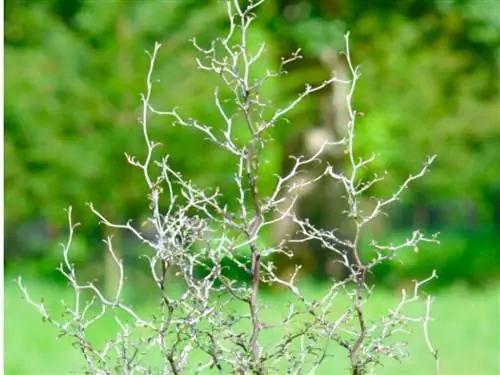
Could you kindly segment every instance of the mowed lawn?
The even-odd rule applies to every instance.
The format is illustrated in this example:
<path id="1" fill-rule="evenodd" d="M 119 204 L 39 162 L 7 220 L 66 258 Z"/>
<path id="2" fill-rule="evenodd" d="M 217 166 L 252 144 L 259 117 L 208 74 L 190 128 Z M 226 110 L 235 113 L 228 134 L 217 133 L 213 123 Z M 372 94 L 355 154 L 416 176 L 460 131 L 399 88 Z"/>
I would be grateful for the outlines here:
<path id="1" fill-rule="evenodd" d="M 433 305 L 434 320 L 430 323 L 430 333 L 433 345 L 439 349 L 441 374 L 489 375 L 500 374 L 500 290 L 497 285 L 486 290 L 471 290 L 460 288 L 455 288 L 439 292 Z M 20 292 L 12 277 L 5 277 L 4 310 L 5 315 L 4 326 L 4 371 L 5 375 L 80 374 L 84 372 L 78 349 L 74 348 L 68 339 L 56 340 L 58 330 L 42 320 L 37 311 L 22 300 Z M 408 337 L 410 357 L 401 363 L 390 360 L 384 362 L 384 367 L 377 368 L 376 374 L 432 374 L 434 369 L 433 360 L 427 349 L 420 326 L 414 326 L 414 334 Z M 61 316 L 60 302 L 63 297 L 71 301 L 69 290 L 49 282 L 31 279 L 25 281 L 37 301 L 43 296 L 47 304 L 57 316 Z M 396 307 L 399 296 L 397 292 L 376 290 L 368 308 L 371 318 L 386 312 L 391 307 Z M 320 374 L 347 374 L 346 367 L 347 363 L 344 352 L 340 351 L 337 357 L 328 360 Z M 264 297 L 278 309 L 284 309 L 286 299 L 275 293 Z M 98 341 L 104 340 L 109 335 L 108 324 L 101 324 L 93 335 Z M 322 292 L 320 286 L 308 286 L 313 294 Z M 152 309 L 147 306 L 140 306 L 140 310 L 145 312 Z M 423 311 L 423 300 L 417 310 Z"/>

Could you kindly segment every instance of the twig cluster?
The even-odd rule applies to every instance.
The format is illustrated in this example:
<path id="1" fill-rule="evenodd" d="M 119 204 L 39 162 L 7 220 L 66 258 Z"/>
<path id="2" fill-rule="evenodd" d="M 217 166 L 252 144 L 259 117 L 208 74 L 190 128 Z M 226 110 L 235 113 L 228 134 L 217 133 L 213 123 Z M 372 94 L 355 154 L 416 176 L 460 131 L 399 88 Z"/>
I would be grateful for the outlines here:
<path id="1" fill-rule="evenodd" d="M 105 242 L 120 272 L 119 284 L 114 298 L 107 297 L 92 283 L 79 283 L 69 253 L 75 227 L 68 209 L 69 238 L 63 249 L 63 261 L 60 267 L 75 293 L 75 302 L 65 306 L 65 319 L 61 322 L 55 319 L 42 304 L 34 302 L 19 279 L 19 285 L 28 302 L 37 308 L 44 318 L 59 328 L 62 336 L 72 337 L 83 354 L 89 374 L 174 374 L 215 372 L 240 374 L 315 373 L 327 358 L 339 353 L 335 346 L 343 348 L 349 359 L 351 374 L 365 374 L 385 356 L 398 359 L 405 355 L 404 347 L 392 340 L 398 332 L 404 332 L 408 323 L 421 322 L 429 349 L 437 360 L 437 352 L 431 345 L 428 332 L 431 298 L 427 300 L 426 316 L 411 317 L 404 314 L 404 307 L 420 299 L 421 286 L 436 277 L 435 272 L 427 279 L 415 283 L 414 290 L 409 294 L 403 290 L 400 304 L 376 322 L 366 317 L 365 305 L 373 291 L 365 277 L 375 265 L 395 257 L 404 248 L 416 248 L 421 241 L 437 241 L 417 231 L 405 242 L 395 246 L 371 242 L 376 256 L 365 261 L 360 253 L 361 236 L 367 224 L 383 213 L 387 206 L 397 201 L 409 184 L 426 173 L 435 157 L 430 157 L 418 173 L 407 178 L 391 197 L 374 199 L 376 204 L 369 210 L 364 209 L 362 198 L 373 185 L 382 181 L 384 176 L 361 182 L 359 175 L 375 158 L 361 159 L 355 153 L 356 112 L 351 105 L 360 70 L 352 64 L 349 48 L 349 35 L 345 35 L 345 56 L 351 78 L 333 76 L 316 86 L 306 84 L 302 94 L 280 109 L 261 97 L 260 89 L 266 81 L 285 74 L 287 65 L 301 58 L 300 50 L 283 59 L 277 72 L 268 71 L 263 77 L 254 78 L 253 66 L 265 51 L 264 43 L 253 53 L 248 46 L 248 29 L 255 18 L 254 10 L 263 0 L 252 2 L 243 9 L 237 0 L 227 1 L 230 26 L 226 36 L 216 39 L 207 49 L 192 41 L 200 56 L 196 63 L 200 69 L 218 75 L 229 97 L 224 96 L 217 87 L 214 91 L 214 108 L 220 116 L 221 126 L 209 126 L 191 118 L 184 118 L 177 109 L 161 111 L 151 104 L 154 64 L 161 46 L 157 43 L 150 57 L 140 120 L 147 152 L 143 162 L 128 154 L 127 161 L 140 169 L 147 184 L 150 213 L 147 224 L 154 229 L 154 237 L 147 236 L 131 222 L 120 224 L 109 221 L 90 203 L 90 210 L 108 227 L 131 232 L 153 252 L 148 257 L 149 267 L 161 298 L 155 316 L 145 317 L 123 301 L 125 270 L 108 237 Z M 285 175 L 277 176 L 274 190 L 265 196 L 258 190 L 263 150 L 272 139 L 269 133 L 307 96 L 332 84 L 348 85 L 350 90 L 346 100 L 350 117 L 345 138 L 334 142 L 326 140 L 313 156 L 291 155 L 295 164 Z M 224 192 L 219 189 L 202 189 L 173 169 L 167 157 L 155 161 L 154 150 L 160 145 L 149 138 L 148 119 L 153 115 L 170 117 L 174 124 L 198 131 L 234 159 L 234 182 L 238 189 L 237 210 L 230 210 L 223 202 Z M 287 279 L 279 276 L 272 261 L 274 254 L 281 253 L 294 257 L 288 246 L 294 242 L 320 241 L 325 250 L 337 253 L 341 262 L 350 272 L 346 279 L 333 282 L 321 298 L 311 298 L 302 291 L 298 282 L 299 265 Z M 334 231 L 317 228 L 306 219 L 298 218 L 293 209 L 300 191 L 313 185 L 321 179 L 332 179 L 343 186 L 348 204 L 346 218 L 352 221 L 355 229 L 353 240 L 340 239 Z M 292 295 L 285 315 L 269 320 L 269 309 L 258 292 L 262 284 L 279 284 Z M 118 334 L 101 347 L 91 344 L 87 336 L 88 328 L 110 312 L 118 326 Z M 263 230 L 282 220 L 293 220 L 298 231 L 274 244 L 263 245 L 260 240 Z M 343 148 L 349 162 L 349 169 L 341 172 L 323 160 L 326 149 Z M 251 275 L 251 283 L 238 282 L 224 275 L 222 259 L 228 259 Z M 305 173 L 314 162 L 325 166 L 323 172 L 312 177 Z M 343 312 L 335 312 L 334 304 L 346 297 L 349 303 Z M 168 281 L 167 275 L 173 272 L 185 287 L 181 289 Z M 244 126 L 247 137 L 236 138 L 234 128 Z M 249 262 L 241 261 L 240 253 L 248 248 Z M 158 361 L 149 359 L 150 351 L 159 354 Z M 81 294 L 89 291 L 93 298 L 85 301 Z M 201 268 L 206 271 L 202 277 L 195 272 Z"/>

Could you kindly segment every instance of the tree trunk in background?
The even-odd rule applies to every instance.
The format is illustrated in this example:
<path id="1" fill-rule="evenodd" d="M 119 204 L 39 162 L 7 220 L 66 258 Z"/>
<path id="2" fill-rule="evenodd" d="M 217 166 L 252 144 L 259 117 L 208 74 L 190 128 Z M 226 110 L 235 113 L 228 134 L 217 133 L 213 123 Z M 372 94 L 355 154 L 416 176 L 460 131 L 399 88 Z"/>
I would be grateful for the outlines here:
<path id="1" fill-rule="evenodd" d="M 287 174 L 293 164 L 286 156 L 291 155 L 302 155 L 311 156 L 320 148 L 325 140 L 336 141 L 341 139 L 346 135 L 349 118 L 346 99 L 350 87 L 340 84 L 332 84 L 329 90 L 323 91 L 320 96 L 318 108 L 320 124 L 307 129 L 296 138 L 285 145 L 285 157 L 281 172 Z M 312 224 L 318 228 L 325 229 L 338 229 L 338 236 L 344 239 L 349 239 L 353 234 L 343 213 L 347 208 L 347 203 L 343 197 L 344 193 L 343 186 L 328 178 L 323 178 L 309 189 L 304 189 L 300 192 L 294 212 L 300 217 L 309 219 Z M 341 279 L 346 276 L 346 268 L 335 260 L 339 258 L 337 254 L 331 251 L 323 249 L 319 241 L 310 241 L 306 243 L 295 244 L 290 247 L 294 254 L 294 260 L 284 256 L 278 256 L 275 264 L 287 274 L 294 264 L 301 264 L 303 271 L 319 279 L 330 277 Z M 320 62 L 329 72 L 335 71 L 340 78 L 349 78 L 349 72 L 336 50 L 325 50 L 320 57 Z M 336 172 L 341 172 L 344 168 L 344 155 L 342 147 L 328 149 L 323 157 L 323 161 L 327 161 L 335 168 Z M 297 229 L 290 220 L 276 225 L 273 237 L 278 241 L 288 235 L 292 235 Z M 309 178 L 313 178 L 323 172 L 326 163 L 310 165 Z M 349 249 L 338 249 L 345 251 Z"/>
<path id="2" fill-rule="evenodd" d="M 319 202 L 324 201 L 317 208 L 322 218 L 318 225 L 327 229 L 339 229 L 338 235 L 343 239 L 350 239 L 353 234 L 351 226 L 344 213 L 348 208 L 343 185 L 328 178 L 321 181 L 324 191 L 319 191 Z M 349 114 L 347 104 L 349 89 L 348 85 L 332 83 L 330 92 L 325 93 L 320 104 L 321 124 L 329 134 L 329 140 L 336 141 L 341 139 L 347 135 L 347 128 L 349 120 Z M 330 277 L 343 278 L 347 275 L 347 271 L 343 265 L 333 261 L 339 258 L 336 254 L 326 250 L 319 250 L 317 261 L 317 267 L 322 276 Z M 344 79 L 348 78 L 350 74 L 344 61 L 337 50 L 328 49 L 323 51 L 320 60 L 329 72 L 336 72 L 339 78 Z M 343 146 L 332 149 L 328 156 L 329 161 L 337 172 L 343 171 L 345 167 L 345 156 Z M 348 248 L 338 249 L 349 252 Z M 324 202 L 328 202 L 326 210 Z"/>

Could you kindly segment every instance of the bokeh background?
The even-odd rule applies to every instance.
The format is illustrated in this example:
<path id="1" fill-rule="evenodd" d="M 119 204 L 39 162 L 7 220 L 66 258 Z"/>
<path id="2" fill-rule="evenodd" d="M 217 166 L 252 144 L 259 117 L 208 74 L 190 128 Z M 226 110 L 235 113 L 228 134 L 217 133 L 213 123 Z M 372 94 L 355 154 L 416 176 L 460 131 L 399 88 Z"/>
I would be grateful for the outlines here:
<path id="1" fill-rule="evenodd" d="M 250 34 L 251 45 L 266 42 L 266 54 L 257 66 L 257 72 L 279 67 L 280 58 L 301 47 L 305 58 L 292 65 L 285 79 L 266 87 L 265 96 L 279 105 L 295 97 L 305 82 L 318 83 L 328 77 L 330 69 L 324 58 L 344 47 L 343 34 L 349 30 L 352 60 L 361 65 L 362 75 L 354 100 L 355 107 L 364 113 L 357 146 L 361 155 L 379 154 L 369 172 L 389 171 L 389 178 L 374 193 L 387 196 L 407 175 L 418 170 L 427 154 L 439 154 L 431 173 L 414 185 L 385 220 L 378 222 L 371 234 L 382 242 L 402 240 L 417 227 L 427 233 L 440 232 L 441 244 L 402 254 L 400 262 L 392 262 L 376 269 L 373 277 L 381 291 L 380 308 L 397 299 L 400 288 L 437 270 L 439 276 L 430 289 L 438 296 L 433 330 L 443 357 L 443 372 L 453 374 L 500 374 L 500 316 L 499 312 L 500 244 L 500 114 L 499 87 L 500 51 L 500 3 L 495 0 L 267 0 L 259 9 Z M 84 205 L 90 201 L 114 221 L 144 220 L 148 213 L 147 193 L 140 173 L 125 161 L 124 152 L 142 157 L 146 153 L 137 119 L 149 61 L 144 51 L 152 49 L 156 40 L 162 43 L 154 76 L 162 81 L 155 87 L 154 102 L 164 109 L 179 107 L 182 114 L 212 125 L 220 120 L 213 106 L 213 91 L 218 78 L 196 69 L 196 52 L 188 40 L 194 36 L 203 45 L 227 30 L 226 6 L 219 1 L 163 0 L 128 1 L 43 0 L 5 0 L 5 224 L 5 362 L 7 374 L 63 374 L 80 365 L 77 352 L 67 342 L 55 343 L 55 332 L 25 303 L 12 280 L 19 275 L 58 311 L 60 299 L 69 292 L 57 270 L 61 255 L 59 244 L 67 235 L 66 207 L 72 205 L 75 220 L 81 222 L 72 249 L 73 259 L 85 275 L 112 285 L 113 274 L 101 239 L 109 234 Z M 165 145 L 161 152 L 170 154 L 175 167 L 201 185 L 222 187 L 231 206 L 235 192 L 231 175 L 226 174 L 231 162 L 223 151 L 207 146 L 202 137 L 159 118 L 151 118 L 151 137 Z M 286 158 L 307 131 L 326 122 L 323 107 L 328 90 L 310 97 L 288 116 L 290 123 L 274 130 L 275 144 L 267 151 L 265 171 L 270 176 L 286 169 Z M 113 233 L 134 275 L 134 286 L 141 289 L 144 264 L 137 259 L 142 248 L 130 238 Z M 430 373 L 423 340 L 417 334 L 416 359 L 401 367 L 385 367 L 387 373 Z M 326 269 L 308 267 L 311 288 L 322 288 L 330 275 Z M 334 214 L 322 203 L 321 217 Z M 308 259 L 322 258 L 316 251 L 309 251 Z M 263 190 L 273 181 L 265 178 Z"/>

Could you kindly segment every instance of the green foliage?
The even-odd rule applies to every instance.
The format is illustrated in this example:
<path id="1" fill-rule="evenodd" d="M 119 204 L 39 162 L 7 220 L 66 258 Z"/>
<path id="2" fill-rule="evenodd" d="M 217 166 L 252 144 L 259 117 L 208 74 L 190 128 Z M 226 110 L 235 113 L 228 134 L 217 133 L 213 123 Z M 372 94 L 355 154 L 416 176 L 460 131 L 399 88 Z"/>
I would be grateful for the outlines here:
<path id="1" fill-rule="evenodd" d="M 199 44 L 206 44 L 223 32 L 225 8 L 211 4 L 202 5 L 198 2 L 152 2 L 141 3 L 123 2 L 84 2 L 72 18 L 72 28 L 63 23 L 58 14 L 41 4 L 31 7 L 19 5 L 12 10 L 6 22 L 6 70 L 17 74 L 7 74 L 5 86 L 11 100 L 6 101 L 6 207 L 8 223 L 15 223 L 34 216 L 46 217 L 53 222 L 60 222 L 62 208 L 72 204 L 77 206 L 78 217 L 84 217 L 83 202 L 92 200 L 96 206 L 122 218 L 137 217 L 147 209 L 141 174 L 126 162 L 123 152 L 144 157 L 144 145 L 141 131 L 137 121 L 140 105 L 139 93 L 145 90 L 145 76 L 148 60 L 143 51 L 151 49 L 157 39 L 164 44 L 154 76 L 159 81 L 154 88 L 154 103 L 160 109 L 169 110 L 177 106 L 182 114 L 217 128 L 222 121 L 214 109 L 213 88 L 221 83 L 218 78 L 196 70 L 196 52 L 187 39 L 196 36 Z M 207 144 L 202 137 L 188 129 L 171 126 L 172 119 L 153 117 L 149 120 L 153 138 L 165 146 L 155 156 L 160 157 L 169 152 L 173 166 L 205 186 L 222 186 L 228 193 L 227 202 L 234 202 L 234 184 L 227 172 L 233 161 L 217 148 Z M 257 26 L 251 36 L 251 50 L 268 37 Z M 268 150 L 266 168 L 275 169 L 279 150 Z M 276 64 L 264 57 L 257 68 L 262 75 Z M 43 39 L 24 31 L 44 26 Z M 269 86 L 265 99 L 273 100 L 273 87 Z"/>
<path id="2" fill-rule="evenodd" d="M 460 28 L 456 33 L 468 38 L 464 25 L 453 26 L 458 20 L 441 19 L 430 15 L 412 23 L 398 16 L 388 20 L 383 32 L 374 31 L 375 21 L 368 22 L 356 32 L 370 34 L 377 33 L 377 55 L 385 58 L 381 59 L 368 58 L 362 65 L 363 79 L 361 80 L 359 106 L 368 116 L 360 126 L 359 147 L 367 154 L 378 148 L 382 156 L 373 168 L 379 172 L 390 170 L 393 177 L 393 186 L 400 181 L 400 177 L 412 172 L 415 165 L 419 165 L 426 154 L 438 154 L 438 160 L 431 174 L 420 183 L 421 189 L 413 189 L 412 201 L 419 199 L 418 195 L 437 198 L 443 197 L 481 200 L 481 193 L 500 171 L 492 163 L 490 149 L 497 148 L 500 135 L 494 100 L 491 94 L 494 83 L 488 82 L 494 68 L 492 60 L 488 67 L 482 60 L 489 54 L 485 45 L 481 55 L 469 46 L 456 47 L 452 27 Z M 439 36 L 432 39 L 429 34 Z M 371 54 L 361 48 L 362 53 Z"/>
<path id="3" fill-rule="evenodd" d="M 435 270 L 439 270 L 439 278 L 433 282 L 431 288 L 440 289 L 456 284 L 465 284 L 474 287 L 488 284 L 500 276 L 500 265 L 498 254 L 500 250 L 497 239 L 496 231 L 492 227 L 465 233 L 452 229 L 440 235 L 440 242 L 445 246 L 437 246 L 433 244 L 425 244 L 417 249 L 406 249 L 401 251 L 397 261 L 391 261 L 375 266 L 370 280 L 376 284 L 381 284 L 391 287 L 398 287 L 402 285 L 406 285 L 412 281 L 426 278 Z M 396 232 L 379 239 L 382 244 L 401 243 L 408 238 L 408 233 L 401 234 Z M 365 260 L 371 259 L 373 255 L 370 247 L 366 244 L 363 250 Z"/>
<path id="4" fill-rule="evenodd" d="M 178 107 L 180 113 L 218 129 L 222 121 L 214 109 L 213 88 L 221 85 L 219 78 L 195 69 L 196 51 L 187 40 L 193 36 L 203 46 L 227 29 L 225 10 L 220 2 L 180 1 L 40 1 L 22 2 L 10 0 L 6 2 L 5 35 L 5 206 L 7 227 L 38 217 L 64 226 L 62 208 L 73 205 L 77 219 L 94 225 L 84 202 L 92 201 L 114 219 L 141 218 L 147 209 L 141 173 L 126 162 L 123 152 L 142 157 L 146 154 L 137 119 L 140 109 L 140 92 L 144 91 L 148 60 L 143 51 L 152 49 L 155 41 L 163 43 L 156 70 L 153 103 L 158 109 L 167 110 Z M 498 185 L 500 138 L 498 107 L 498 4 L 485 4 L 475 1 L 402 1 L 389 7 L 366 2 L 304 1 L 266 1 L 250 34 L 250 50 L 256 50 L 259 43 L 265 42 L 268 50 L 256 68 L 258 74 L 277 67 L 281 57 L 302 46 L 306 59 L 291 67 L 289 75 L 265 85 L 264 99 L 274 101 L 278 108 L 294 97 L 305 82 L 318 83 L 330 73 L 319 61 L 322 51 L 342 46 L 342 33 L 350 29 L 354 61 L 361 64 L 362 76 L 355 100 L 357 109 L 366 114 L 359 121 L 357 145 L 361 154 L 368 155 L 375 151 L 380 155 L 366 174 L 389 172 L 389 185 L 376 185 L 370 193 L 386 195 L 421 164 L 427 154 L 439 154 L 435 168 L 406 197 L 408 202 L 424 201 L 432 197 L 474 202 L 481 215 L 483 225 L 488 228 L 498 213 L 493 186 Z M 228 204 L 234 203 L 233 160 L 190 129 L 172 126 L 169 118 L 150 117 L 152 138 L 164 145 L 154 156 L 170 154 L 172 165 L 203 186 L 221 186 Z M 268 150 L 262 161 L 261 191 L 270 189 L 285 157 L 284 142 L 320 120 L 318 98 L 313 96 L 289 116 L 290 123 L 279 123 L 273 135 L 280 142 Z M 463 253 L 460 262 L 473 258 L 478 237 L 471 233 L 442 253 Z M 492 229 L 488 244 L 479 246 L 489 249 L 498 238 Z M 81 234 L 97 235 L 85 226 Z M 473 277 L 461 272 L 462 278 Z M 7 249 L 7 255 L 18 250 Z"/>

